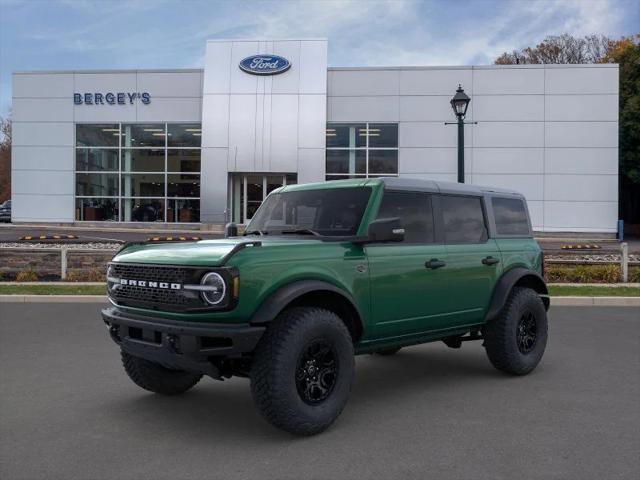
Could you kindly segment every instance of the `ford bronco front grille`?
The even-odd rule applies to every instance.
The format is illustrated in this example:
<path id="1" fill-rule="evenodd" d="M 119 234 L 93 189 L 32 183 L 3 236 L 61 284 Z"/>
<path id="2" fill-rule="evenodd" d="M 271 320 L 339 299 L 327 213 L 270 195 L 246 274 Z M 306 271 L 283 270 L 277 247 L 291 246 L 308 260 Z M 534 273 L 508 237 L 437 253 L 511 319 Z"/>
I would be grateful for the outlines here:
<path id="1" fill-rule="evenodd" d="M 185 289 L 185 285 L 198 285 L 202 277 L 208 270 L 197 268 L 151 265 L 113 263 L 109 265 L 108 276 L 108 291 L 111 299 L 118 305 L 160 310 L 177 311 L 197 310 L 207 308 L 206 304 L 197 290 Z"/>
<path id="2" fill-rule="evenodd" d="M 111 265 L 114 277 L 141 280 L 154 280 L 159 282 L 180 283 L 186 283 L 193 281 L 193 270 L 185 267 L 162 266 L 152 265 L 128 264 L 123 264 L 113 263 Z"/>

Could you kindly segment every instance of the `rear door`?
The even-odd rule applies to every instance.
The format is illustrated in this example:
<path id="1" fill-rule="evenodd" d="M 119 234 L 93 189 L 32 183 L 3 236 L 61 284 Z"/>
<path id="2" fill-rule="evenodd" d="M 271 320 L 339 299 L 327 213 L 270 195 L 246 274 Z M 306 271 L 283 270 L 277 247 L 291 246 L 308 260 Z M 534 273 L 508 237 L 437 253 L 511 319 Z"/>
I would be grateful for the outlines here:
<path id="1" fill-rule="evenodd" d="M 385 191 L 377 218 L 399 218 L 405 230 L 405 239 L 402 243 L 393 242 L 381 244 L 370 244 L 365 247 L 369 263 L 370 275 L 372 316 L 375 326 L 375 336 L 379 338 L 406 335 L 438 328 L 442 319 L 439 315 L 447 310 L 448 286 L 445 280 L 446 268 L 437 266 L 437 262 L 446 263 L 446 249 L 436 234 L 434 222 L 432 195 L 424 192 L 407 192 Z M 426 266 L 427 262 L 432 262 L 433 269 Z"/>
<path id="2" fill-rule="evenodd" d="M 442 221 L 447 257 L 447 271 L 449 283 L 449 296 L 456 299 L 451 304 L 450 326 L 464 325 L 482 322 L 491 298 L 495 284 L 502 271 L 501 254 L 494 239 L 489 238 L 487 218 L 483 196 L 443 194 L 440 198 Z"/>

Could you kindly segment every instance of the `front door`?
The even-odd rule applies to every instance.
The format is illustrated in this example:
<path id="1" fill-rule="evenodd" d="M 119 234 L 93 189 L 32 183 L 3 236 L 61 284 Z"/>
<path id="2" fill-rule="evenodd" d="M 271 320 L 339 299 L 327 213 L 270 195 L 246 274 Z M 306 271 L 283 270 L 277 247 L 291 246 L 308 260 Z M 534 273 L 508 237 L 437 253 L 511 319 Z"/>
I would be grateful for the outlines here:
<path id="1" fill-rule="evenodd" d="M 441 328 L 445 317 L 450 290 L 447 284 L 447 271 L 438 262 L 446 262 L 446 249 L 444 245 L 436 242 L 431 195 L 426 193 L 386 191 L 377 218 L 390 218 L 399 217 L 405 230 L 405 240 L 400 243 L 370 244 L 365 247 L 370 269 L 372 319 L 375 325 L 375 336 L 379 338 L 401 336 Z"/>

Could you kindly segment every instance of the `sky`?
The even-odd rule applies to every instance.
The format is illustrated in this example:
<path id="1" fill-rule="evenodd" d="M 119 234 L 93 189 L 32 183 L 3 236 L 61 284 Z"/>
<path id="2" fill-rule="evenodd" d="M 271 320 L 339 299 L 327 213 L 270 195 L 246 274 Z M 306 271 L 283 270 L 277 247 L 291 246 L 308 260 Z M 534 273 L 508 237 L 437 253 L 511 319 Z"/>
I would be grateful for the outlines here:
<path id="1" fill-rule="evenodd" d="M 489 64 L 503 52 L 534 45 L 548 35 L 567 33 L 576 35 L 603 34 L 613 38 L 640 32 L 640 0 L 285 0 L 275 1 L 219 0 L 0 0 L 0 115 L 7 116 L 11 105 L 11 73 L 15 71 L 159 68 L 203 68 L 206 38 L 327 38 L 329 42 L 329 66 L 383 66 Z"/>

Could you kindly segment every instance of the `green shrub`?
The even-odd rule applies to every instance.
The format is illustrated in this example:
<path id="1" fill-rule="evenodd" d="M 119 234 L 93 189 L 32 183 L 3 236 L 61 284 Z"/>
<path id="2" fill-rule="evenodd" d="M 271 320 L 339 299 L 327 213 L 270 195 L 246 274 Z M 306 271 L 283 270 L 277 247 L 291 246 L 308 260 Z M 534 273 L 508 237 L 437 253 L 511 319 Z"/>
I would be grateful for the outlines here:
<path id="1" fill-rule="evenodd" d="M 30 268 L 32 267 L 28 267 L 28 268 L 20 272 L 16 275 L 16 281 L 21 282 L 33 282 L 38 281 L 38 277 L 36 273 Z"/>
<path id="2" fill-rule="evenodd" d="M 88 270 L 68 271 L 66 277 L 65 281 L 74 282 L 104 282 L 106 278 L 106 274 L 104 270 L 99 268 L 95 268 Z"/>
<path id="3" fill-rule="evenodd" d="M 629 282 L 634 283 L 640 283 L 640 267 L 630 267 L 629 270 Z"/>
<path id="4" fill-rule="evenodd" d="M 546 281 L 554 283 L 616 283 L 620 281 L 621 271 L 618 265 L 547 265 L 545 268 L 545 277 Z"/>

